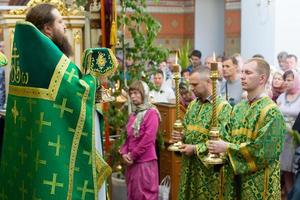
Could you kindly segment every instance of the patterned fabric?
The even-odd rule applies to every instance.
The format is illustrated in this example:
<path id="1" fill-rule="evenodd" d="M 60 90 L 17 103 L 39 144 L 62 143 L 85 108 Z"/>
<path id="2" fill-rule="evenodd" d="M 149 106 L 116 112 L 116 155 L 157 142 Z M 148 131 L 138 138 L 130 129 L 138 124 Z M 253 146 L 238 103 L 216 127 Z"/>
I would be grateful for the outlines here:
<path id="1" fill-rule="evenodd" d="M 276 200 L 280 199 L 280 175 L 279 156 L 282 150 L 285 127 L 283 116 L 274 102 L 268 97 L 263 97 L 253 102 L 251 105 L 246 101 L 242 101 L 240 104 L 236 105 L 232 113 L 229 129 L 231 145 L 229 145 L 227 150 L 231 165 L 240 182 L 237 187 L 238 193 L 240 199 L 271 200 Z"/>
<path id="2" fill-rule="evenodd" d="M 184 200 L 194 200 L 205 199 L 210 200 L 229 199 L 233 199 L 233 191 L 232 182 L 227 178 L 228 182 L 224 182 L 224 175 L 227 174 L 227 169 L 219 166 L 205 166 L 203 162 L 204 157 L 207 155 L 208 151 L 206 143 L 209 138 L 209 131 L 211 127 L 212 109 L 212 104 L 208 100 L 204 103 L 202 103 L 198 100 L 193 100 L 190 104 L 185 115 L 184 122 L 184 134 L 183 143 L 196 145 L 197 155 L 187 156 L 182 156 L 182 169 L 180 181 L 180 186 L 179 199 Z M 225 101 L 218 98 L 217 101 L 217 105 L 218 121 L 219 127 L 223 126 L 228 122 L 231 109 L 230 105 Z"/>
<path id="3" fill-rule="evenodd" d="M 5 80 L 5 70 L 4 68 L 0 68 L 0 109 L 3 109 L 5 104 L 6 96 Z"/>
<path id="4" fill-rule="evenodd" d="M 18 200 L 16 199 L 98 199 L 98 189 L 110 172 L 106 163 L 96 154 L 94 122 L 95 93 L 98 80 L 90 74 L 83 74 L 57 47 L 53 42 L 29 22 L 20 22 L 16 24 L 12 60 L 12 68 L 10 76 L 9 90 L 5 122 L 4 142 L 1 160 L 0 177 L 0 199 Z"/>
<path id="5" fill-rule="evenodd" d="M 8 61 L 6 57 L 3 53 L 0 52 L 0 67 L 7 65 Z"/>

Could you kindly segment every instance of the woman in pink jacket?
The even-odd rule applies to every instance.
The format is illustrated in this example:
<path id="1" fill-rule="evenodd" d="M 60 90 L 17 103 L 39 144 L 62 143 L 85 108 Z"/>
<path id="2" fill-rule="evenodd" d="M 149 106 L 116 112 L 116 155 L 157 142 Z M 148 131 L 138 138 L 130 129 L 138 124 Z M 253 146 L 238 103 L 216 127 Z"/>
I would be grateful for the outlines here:
<path id="1" fill-rule="evenodd" d="M 127 137 L 125 142 L 122 146 L 120 150 L 123 160 L 127 166 L 127 169 L 125 174 L 127 187 L 127 194 L 128 200 L 158 200 L 158 184 L 159 186 L 157 157 L 156 152 L 155 143 L 159 125 L 160 117 L 159 113 L 155 106 L 149 103 L 148 100 L 149 88 L 143 81 L 137 81 L 132 83 L 129 89 L 129 95 L 134 107 L 134 111 L 130 114 L 127 126 Z"/>

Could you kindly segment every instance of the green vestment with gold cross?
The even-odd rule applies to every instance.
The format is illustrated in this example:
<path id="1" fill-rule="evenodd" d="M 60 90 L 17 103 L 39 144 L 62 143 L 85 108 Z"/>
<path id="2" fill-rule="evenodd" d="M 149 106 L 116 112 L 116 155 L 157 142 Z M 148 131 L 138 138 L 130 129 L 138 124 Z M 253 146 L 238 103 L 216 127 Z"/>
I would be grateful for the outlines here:
<path id="1" fill-rule="evenodd" d="M 196 154 L 189 156 L 183 155 L 182 160 L 180 184 L 179 199 L 182 200 L 212 200 L 233 199 L 233 179 L 225 178 L 227 168 L 223 166 L 218 166 L 208 165 L 204 163 L 204 158 L 208 153 L 208 149 L 206 143 L 209 139 L 209 131 L 211 128 L 213 106 L 211 100 L 206 100 L 204 103 L 196 99 L 189 104 L 183 121 L 184 129 L 184 134 L 183 143 L 196 145 Z M 224 127 L 229 120 L 231 109 L 231 107 L 228 102 L 218 97 L 217 100 L 217 123 L 220 130 L 220 135 L 222 139 L 222 127 Z"/>
<path id="2" fill-rule="evenodd" d="M 232 169 L 237 176 L 236 180 L 237 190 L 237 198 L 243 200 L 277 200 L 281 199 L 280 179 L 280 169 L 279 156 L 282 150 L 285 130 L 285 125 L 283 117 L 276 104 L 268 97 L 263 97 L 250 104 L 246 101 L 242 101 L 234 107 L 228 129 L 230 143 L 228 146 L 227 151 Z"/>
<path id="3" fill-rule="evenodd" d="M 96 152 L 95 145 L 94 115 L 95 109 L 95 92 L 98 85 L 97 73 L 104 75 L 113 70 L 117 60 L 109 49 L 87 50 L 85 57 L 85 68 L 81 70 L 64 55 L 53 42 L 29 22 L 17 22 L 15 30 L 12 57 L 12 64 L 6 113 L 4 139 L 1 161 L 0 176 L 0 199 L 8 200 L 49 199 L 98 199 L 98 190 L 111 170 Z"/>

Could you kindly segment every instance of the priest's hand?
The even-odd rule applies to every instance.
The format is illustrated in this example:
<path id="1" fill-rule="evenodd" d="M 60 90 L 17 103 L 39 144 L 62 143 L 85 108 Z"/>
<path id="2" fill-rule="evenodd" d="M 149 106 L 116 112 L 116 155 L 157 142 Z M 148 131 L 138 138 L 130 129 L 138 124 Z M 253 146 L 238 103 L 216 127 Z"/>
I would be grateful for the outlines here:
<path id="1" fill-rule="evenodd" d="M 226 152 L 227 146 L 228 143 L 220 139 L 221 140 L 209 140 L 208 142 L 208 146 L 209 152 L 215 154 L 222 153 Z"/>
<path id="2" fill-rule="evenodd" d="M 127 166 L 129 166 L 133 164 L 133 160 L 131 158 L 129 154 L 123 154 L 122 156 L 123 160 Z"/>
<path id="3" fill-rule="evenodd" d="M 179 131 L 173 130 L 172 136 L 172 140 L 174 143 L 182 140 L 183 134 L 184 133 Z"/>
<path id="4" fill-rule="evenodd" d="M 196 146 L 194 145 L 186 144 L 182 144 L 184 145 L 179 146 L 180 152 L 188 156 L 190 156 L 194 154 Z"/>

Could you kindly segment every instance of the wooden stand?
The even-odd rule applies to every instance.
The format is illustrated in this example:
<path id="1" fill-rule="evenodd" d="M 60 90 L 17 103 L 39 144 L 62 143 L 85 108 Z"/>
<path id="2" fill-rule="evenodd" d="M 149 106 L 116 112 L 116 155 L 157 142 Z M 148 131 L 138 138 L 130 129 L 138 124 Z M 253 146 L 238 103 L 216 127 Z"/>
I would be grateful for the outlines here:
<path id="1" fill-rule="evenodd" d="M 170 175 L 171 179 L 170 200 L 177 200 L 178 198 L 179 186 L 181 167 L 181 154 L 179 153 L 168 151 L 168 146 L 172 144 L 172 135 L 173 125 L 176 119 L 176 108 L 174 104 L 156 104 L 157 107 L 161 115 L 162 121 L 160 125 L 160 130 L 163 134 L 165 145 L 165 149 L 164 149 L 160 151 L 159 162 L 159 170 L 160 182 L 165 176 Z M 184 114 L 184 113 L 180 111 L 180 115 L 182 119 Z"/>

